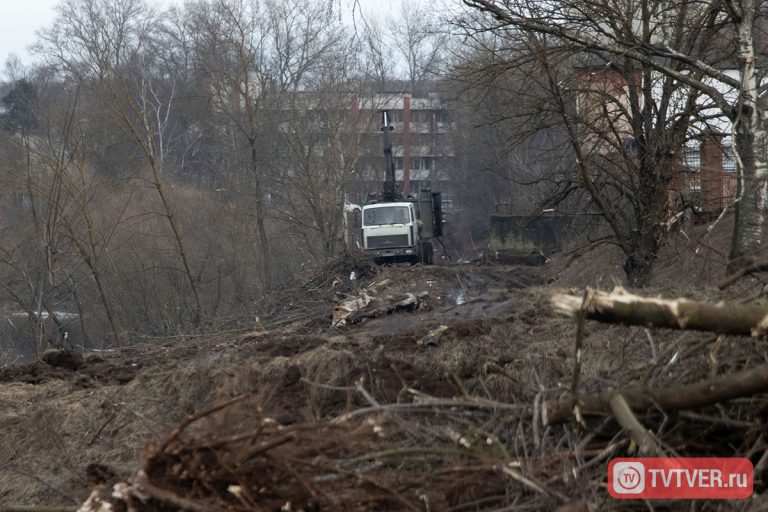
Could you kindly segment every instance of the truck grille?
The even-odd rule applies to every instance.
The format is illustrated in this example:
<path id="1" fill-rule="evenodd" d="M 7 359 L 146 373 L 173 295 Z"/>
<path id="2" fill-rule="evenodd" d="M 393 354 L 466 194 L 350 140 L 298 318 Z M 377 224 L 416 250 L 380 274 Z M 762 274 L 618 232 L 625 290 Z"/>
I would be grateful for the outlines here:
<path id="1" fill-rule="evenodd" d="M 389 236 L 374 236 L 368 237 L 367 246 L 370 249 L 384 249 L 398 247 L 405 247 L 409 245 L 408 240 L 408 235 L 391 235 Z"/>

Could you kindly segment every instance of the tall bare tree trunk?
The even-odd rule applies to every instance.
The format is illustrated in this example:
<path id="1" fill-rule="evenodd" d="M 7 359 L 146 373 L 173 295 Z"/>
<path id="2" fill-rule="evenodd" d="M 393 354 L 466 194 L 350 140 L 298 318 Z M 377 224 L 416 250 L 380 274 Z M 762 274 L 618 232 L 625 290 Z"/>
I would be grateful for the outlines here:
<path id="1" fill-rule="evenodd" d="M 259 246 L 258 251 L 260 262 L 261 281 L 264 287 L 269 288 L 273 282 L 271 258 L 271 253 L 269 245 L 269 241 L 266 230 L 266 210 L 264 202 L 265 200 L 262 179 L 262 175 L 259 171 L 258 156 L 259 155 L 255 137 L 250 137 L 249 142 L 251 154 L 251 163 L 253 172 L 252 176 L 255 190 L 255 209 L 254 213 L 256 221 L 256 225 L 259 241 Z"/>
<path id="2" fill-rule="evenodd" d="M 741 2 L 728 2 L 736 23 L 739 47 L 739 60 L 741 68 L 741 89 L 734 119 L 734 131 L 735 153 L 739 161 L 739 181 L 738 186 L 739 198 L 736 208 L 735 225 L 728 269 L 729 273 L 745 265 L 744 257 L 758 250 L 762 243 L 762 233 L 766 200 L 766 179 L 768 175 L 768 163 L 766 159 L 766 129 L 763 109 L 759 105 L 760 95 L 755 65 L 755 39 L 753 31 L 760 0 L 745 0 Z"/>
<path id="3" fill-rule="evenodd" d="M 742 164 L 740 169 L 738 190 L 740 199 L 736 211 L 733 239 L 728 269 L 731 273 L 745 264 L 744 257 L 758 250 L 761 246 L 766 198 L 766 178 L 767 170 L 764 149 L 766 142 L 765 130 L 761 128 L 755 129 L 753 133 L 742 133 L 740 125 L 744 122 L 739 122 L 737 126 L 738 133 L 735 139 L 741 155 Z"/>
<path id="4" fill-rule="evenodd" d="M 96 285 L 109 325 L 118 348 L 125 344 L 126 338 L 116 313 L 116 308 L 112 299 L 105 286 L 104 279 L 99 266 L 99 259 L 96 253 L 97 244 L 95 240 L 93 229 L 93 223 L 89 213 L 84 212 L 84 216 L 89 234 L 88 247 L 80 240 L 71 223 L 67 223 L 67 227 L 72 241 L 86 265 L 89 269 Z"/>
<path id="5" fill-rule="evenodd" d="M 165 212 L 165 216 L 173 233 L 183 267 L 195 299 L 195 312 L 194 321 L 195 327 L 200 327 L 208 320 L 205 311 L 204 303 L 198 279 L 194 275 L 187 250 L 183 240 L 181 228 L 176 218 L 170 199 L 167 195 L 157 162 L 153 154 L 147 153 L 146 155 L 150 164 L 153 177 L 154 184 L 163 205 Z"/>

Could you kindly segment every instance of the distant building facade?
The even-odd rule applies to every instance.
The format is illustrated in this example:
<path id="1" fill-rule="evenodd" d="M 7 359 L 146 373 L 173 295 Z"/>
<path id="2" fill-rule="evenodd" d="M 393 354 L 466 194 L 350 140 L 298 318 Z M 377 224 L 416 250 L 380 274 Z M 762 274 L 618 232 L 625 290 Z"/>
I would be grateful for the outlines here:
<path id="1" fill-rule="evenodd" d="M 671 203 L 681 199 L 697 213 L 716 214 L 734 202 L 736 195 L 736 163 L 729 134 L 715 132 L 708 128 L 679 149 L 679 169 L 669 187 Z M 625 150 L 633 141 L 631 128 L 624 112 L 630 111 L 628 86 L 624 75 L 604 64 L 577 68 L 579 91 L 576 101 L 576 110 L 582 120 L 581 143 L 590 153 L 606 157 L 617 151 L 617 142 L 608 142 L 599 131 L 611 133 L 613 137 L 623 140 Z"/>
<path id="2" fill-rule="evenodd" d="M 369 110 L 368 114 L 378 116 L 380 110 L 389 110 L 393 129 L 391 136 L 396 179 L 402 193 L 406 195 L 424 187 L 445 188 L 450 180 L 450 171 L 455 163 L 455 154 L 452 142 L 452 125 L 450 112 L 436 83 L 420 83 L 418 87 L 410 89 L 404 84 L 396 84 L 387 90 L 382 90 L 367 98 L 353 98 L 352 109 Z M 372 133 L 364 134 L 359 164 L 364 175 L 372 177 L 373 181 L 382 182 L 385 177 L 382 134 L 378 128 Z"/>
<path id="3" fill-rule="evenodd" d="M 709 133 L 701 136 L 684 147 L 683 164 L 678 190 L 688 198 L 693 208 L 702 213 L 716 214 L 734 203 L 737 192 L 736 161 L 732 146 L 729 141 L 730 137 L 723 134 Z"/>

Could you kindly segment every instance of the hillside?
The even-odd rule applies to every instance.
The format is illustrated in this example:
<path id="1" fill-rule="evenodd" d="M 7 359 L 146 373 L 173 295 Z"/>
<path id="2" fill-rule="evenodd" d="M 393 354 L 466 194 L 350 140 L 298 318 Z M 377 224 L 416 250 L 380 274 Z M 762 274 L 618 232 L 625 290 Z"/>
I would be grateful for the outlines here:
<path id="1" fill-rule="evenodd" d="M 543 425 L 539 416 L 543 402 L 566 396 L 573 382 L 576 321 L 554 315 L 549 301 L 558 284 L 552 262 L 541 268 L 471 264 L 374 267 L 363 261 L 338 262 L 299 277 L 256 306 L 252 330 L 165 339 L 87 357 L 77 371 L 36 363 L 0 369 L 0 453 L 6 455 L 0 467 L 0 503 L 7 505 L 60 505 L 74 508 L 94 492 L 85 510 L 97 510 L 99 495 L 116 504 L 107 510 L 243 510 L 515 510 L 515 505 L 529 510 L 600 510 L 616 506 L 605 490 L 605 469 L 609 458 L 634 453 L 635 445 L 610 416 L 590 418 L 585 425 Z M 579 388 L 583 393 L 638 385 L 651 389 L 694 382 L 751 367 L 765 360 L 759 343 L 750 339 L 588 322 Z M 671 452 L 691 455 L 746 455 L 762 462 L 766 452 L 760 441 L 768 400 L 761 394 L 721 406 L 710 406 L 688 413 L 650 411 L 641 418 Z M 346 318 L 347 325 L 330 325 L 342 312 L 366 304 Z M 695 291 L 702 297 L 726 296 L 708 286 Z M 764 490 L 764 471 L 756 477 L 756 491 Z"/>

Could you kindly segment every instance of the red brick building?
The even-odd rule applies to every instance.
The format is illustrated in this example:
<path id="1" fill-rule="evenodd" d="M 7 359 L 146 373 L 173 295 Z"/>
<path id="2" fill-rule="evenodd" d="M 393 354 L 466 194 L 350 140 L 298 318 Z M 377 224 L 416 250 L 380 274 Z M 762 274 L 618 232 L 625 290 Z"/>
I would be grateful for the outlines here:
<path id="1" fill-rule="evenodd" d="M 680 149 L 679 169 L 670 186 L 670 203 L 681 198 L 698 213 L 717 214 L 734 201 L 736 194 L 736 163 L 730 143 L 730 136 L 705 131 Z M 611 155 L 618 152 L 619 140 L 631 140 L 632 131 L 625 113 L 630 110 L 627 82 L 623 74 L 604 65 L 584 67 L 577 69 L 579 88 L 576 107 L 581 126 L 582 145 L 586 153 L 611 160 Z"/>

